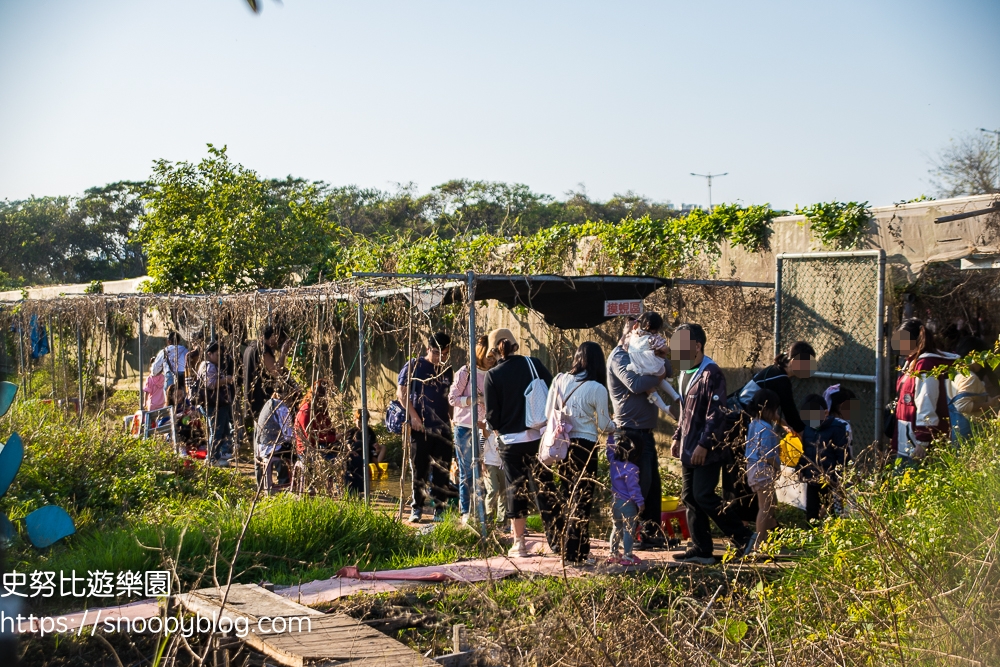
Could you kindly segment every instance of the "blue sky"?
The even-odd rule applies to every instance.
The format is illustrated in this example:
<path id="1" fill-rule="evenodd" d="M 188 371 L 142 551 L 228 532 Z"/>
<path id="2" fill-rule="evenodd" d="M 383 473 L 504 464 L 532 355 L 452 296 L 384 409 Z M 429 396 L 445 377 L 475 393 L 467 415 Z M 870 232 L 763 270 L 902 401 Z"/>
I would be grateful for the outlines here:
<path id="1" fill-rule="evenodd" d="M 459 177 L 527 183 L 534 190 L 558 196 L 583 184 L 590 196 L 604 198 L 629 189 L 657 200 L 706 204 L 705 183 L 688 172 L 730 172 L 713 187 L 713 200 L 791 206 L 826 200 L 868 200 L 876 206 L 930 192 L 928 162 L 950 139 L 980 127 L 1000 127 L 1000 2 L 954 0 L 937 2 L 494 2 L 404 1 L 261 0 L 263 13 L 253 16 L 243 0 L 0 1 L 0 199 L 72 193 L 116 180 L 146 178 L 153 159 L 198 160 L 206 143 L 227 144 L 232 158 L 268 177 L 289 175 L 386 189 L 412 180 L 420 190 Z"/>

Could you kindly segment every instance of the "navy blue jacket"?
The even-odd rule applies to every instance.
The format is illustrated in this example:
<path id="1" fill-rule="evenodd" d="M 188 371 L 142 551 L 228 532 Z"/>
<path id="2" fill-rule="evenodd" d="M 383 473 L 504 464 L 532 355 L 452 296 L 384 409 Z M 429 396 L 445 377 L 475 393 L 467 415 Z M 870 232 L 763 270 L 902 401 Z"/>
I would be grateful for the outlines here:
<path id="1" fill-rule="evenodd" d="M 845 466 L 851 460 L 850 445 L 850 426 L 848 422 L 835 417 L 829 417 L 816 428 L 807 425 L 802 436 L 803 452 L 798 466 L 802 480 L 809 482 L 817 482 L 824 475 L 835 483 L 839 477 L 837 469 Z"/>

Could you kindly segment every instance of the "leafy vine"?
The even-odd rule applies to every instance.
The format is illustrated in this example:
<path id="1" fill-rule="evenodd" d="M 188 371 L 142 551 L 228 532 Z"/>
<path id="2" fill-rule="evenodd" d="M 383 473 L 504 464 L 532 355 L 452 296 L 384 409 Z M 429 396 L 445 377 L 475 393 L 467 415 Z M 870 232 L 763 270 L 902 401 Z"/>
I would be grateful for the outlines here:
<path id="1" fill-rule="evenodd" d="M 860 246 L 868 232 L 873 215 L 867 202 L 834 202 L 816 203 L 804 208 L 796 207 L 796 213 L 804 215 L 809 224 L 812 235 L 824 246 L 840 249 L 856 249 Z"/>

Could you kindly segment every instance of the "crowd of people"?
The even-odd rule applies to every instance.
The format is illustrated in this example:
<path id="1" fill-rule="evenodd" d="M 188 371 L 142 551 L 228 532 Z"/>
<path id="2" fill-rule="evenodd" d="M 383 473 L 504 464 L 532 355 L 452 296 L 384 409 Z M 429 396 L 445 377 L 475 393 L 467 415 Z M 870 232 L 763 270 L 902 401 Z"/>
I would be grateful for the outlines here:
<path id="1" fill-rule="evenodd" d="M 154 413 L 160 426 L 171 416 L 155 412 L 172 405 L 178 438 L 187 454 L 206 459 L 211 466 L 226 467 L 232 459 L 237 431 L 251 434 L 257 480 L 268 493 L 290 487 L 295 466 L 310 454 L 328 462 L 339 462 L 341 473 L 322 481 L 329 492 L 338 487 L 347 493 L 362 494 L 366 475 L 371 474 L 364 469 L 363 442 L 369 443 L 371 462 L 384 461 L 386 447 L 379 444 L 368 415 L 356 410 L 352 426 L 338 431 L 331 417 L 328 384 L 320 378 L 303 392 L 293 380 L 286 363 L 293 342 L 278 326 L 266 325 L 258 339 L 248 342 L 240 357 L 241 364 L 235 363 L 220 341 L 198 342 L 190 349 L 182 343 L 179 333 L 169 332 L 165 346 L 152 361 L 143 389 L 145 414 Z M 238 418 L 234 420 L 234 408 L 240 388 L 244 401 Z"/>
<path id="2" fill-rule="evenodd" d="M 421 522 L 428 499 L 438 520 L 456 498 L 464 522 L 474 511 L 472 435 L 478 429 L 487 519 L 513 534 L 510 556 L 528 555 L 526 517 L 539 513 L 549 548 L 570 563 L 590 560 L 590 525 L 600 451 L 608 458 L 612 500 L 611 561 L 629 566 L 640 562 L 634 550 L 665 545 L 661 522 L 661 478 L 655 438 L 662 411 L 675 417 L 670 454 L 680 460 L 683 503 L 691 541 L 675 560 L 705 564 L 715 562 L 712 522 L 741 556 L 756 557 L 775 525 L 776 489 L 782 469 L 782 441 L 798 443 L 797 460 L 784 462 L 806 486 L 805 511 L 810 520 L 843 511 L 841 482 L 856 453 L 851 418 L 861 409 L 856 394 L 837 384 L 795 400 L 797 381 L 813 376 L 817 353 L 807 341 L 798 341 L 731 394 L 722 370 L 705 352 L 708 337 L 697 323 L 680 324 L 667 339 L 662 318 L 653 311 L 629 318 L 618 343 L 607 356 L 597 342 L 584 342 L 576 350 L 569 370 L 555 374 L 538 358 L 520 354 L 519 342 L 509 329 L 497 329 L 477 340 L 475 397 L 468 364 L 454 373 L 449 363 L 451 338 L 443 332 L 429 336 L 424 356 L 408 361 L 399 374 L 396 400 L 411 429 L 412 492 L 410 522 Z M 981 340 L 963 339 L 954 354 L 937 349 L 932 331 L 918 320 L 906 320 L 892 338 L 902 364 L 887 430 L 901 465 L 913 465 L 926 454 L 934 438 L 951 433 L 956 443 L 970 434 L 970 416 L 996 404 L 1000 386 L 990 371 L 974 365 L 970 374 L 926 373 L 972 351 L 989 349 Z M 558 461 L 544 463 L 554 437 L 569 440 Z M 457 463 L 457 483 L 449 475 L 453 458 Z M 478 423 L 473 423 L 472 403 L 478 404 Z"/>
<path id="3" fill-rule="evenodd" d="M 527 517 L 538 512 L 550 550 L 575 563 L 590 560 L 591 514 L 596 500 L 599 456 L 606 456 L 610 473 L 612 561 L 629 566 L 640 562 L 634 551 L 666 545 L 661 523 L 662 486 L 655 434 L 664 412 L 674 423 L 670 452 L 680 463 L 683 504 L 691 540 L 677 561 L 714 563 L 713 522 L 740 555 L 756 555 L 775 526 L 776 492 L 783 464 L 794 468 L 797 479 L 805 484 L 805 511 L 810 520 L 843 510 L 841 482 L 856 453 L 851 418 L 860 409 L 857 395 L 839 384 L 796 400 L 796 385 L 816 369 L 816 352 L 808 342 L 798 341 L 732 393 L 721 369 L 706 353 L 707 333 L 696 323 L 680 324 L 666 337 L 662 316 L 648 312 L 628 318 L 617 345 L 608 354 L 591 340 L 577 347 L 568 370 L 554 374 L 539 358 L 522 354 L 514 333 L 500 328 L 477 340 L 475 382 L 468 364 L 454 371 L 450 363 L 451 337 L 442 331 L 428 336 L 423 354 L 406 362 L 398 375 L 395 408 L 408 428 L 411 477 L 410 522 L 420 522 L 429 503 L 436 521 L 454 504 L 466 523 L 476 512 L 475 479 L 482 485 L 486 519 L 512 535 L 511 556 L 527 556 Z M 356 409 L 351 427 L 338 430 L 331 417 L 330 388 L 321 378 L 302 391 L 292 379 L 286 364 L 293 343 L 278 327 L 266 326 L 245 348 L 236 369 L 219 341 L 198 342 L 189 350 L 174 331 L 151 363 L 144 389 L 148 412 L 172 405 L 180 433 L 192 433 L 205 426 L 205 456 L 212 465 L 226 466 L 233 453 L 234 427 L 252 430 L 257 479 L 268 492 L 288 487 L 295 470 L 308 455 L 341 463 L 339 476 L 323 480 L 327 487 L 361 495 L 369 470 L 364 465 L 364 443 L 368 442 L 370 461 L 383 461 L 386 453 L 366 415 Z M 971 417 L 998 404 L 1000 385 L 992 371 L 975 364 L 950 374 L 939 372 L 970 353 L 992 349 L 980 339 L 964 336 L 951 352 L 940 350 L 931 327 L 909 318 L 895 331 L 891 344 L 901 360 L 893 406 L 887 411 L 886 432 L 900 466 L 917 465 L 936 440 L 949 435 L 956 444 L 971 434 Z M 247 419 L 233 419 L 237 388 L 241 387 Z M 798 443 L 798 460 L 783 459 L 783 444 Z"/>

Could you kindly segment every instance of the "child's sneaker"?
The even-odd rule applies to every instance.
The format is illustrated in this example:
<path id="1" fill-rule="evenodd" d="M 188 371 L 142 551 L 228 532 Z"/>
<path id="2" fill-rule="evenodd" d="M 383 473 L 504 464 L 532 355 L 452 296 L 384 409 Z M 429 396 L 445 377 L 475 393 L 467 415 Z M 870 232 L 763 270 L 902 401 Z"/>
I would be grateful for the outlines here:
<path id="1" fill-rule="evenodd" d="M 640 558 L 634 555 L 626 555 L 619 560 L 619 564 L 626 567 L 639 565 L 643 562 Z"/>
<path id="2" fill-rule="evenodd" d="M 611 554 L 605 562 L 608 565 L 617 565 L 621 564 L 621 556 L 617 554 Z"/>

